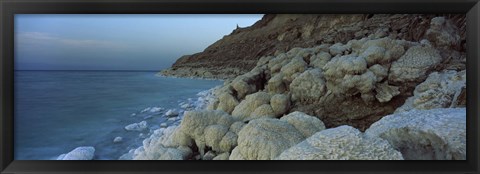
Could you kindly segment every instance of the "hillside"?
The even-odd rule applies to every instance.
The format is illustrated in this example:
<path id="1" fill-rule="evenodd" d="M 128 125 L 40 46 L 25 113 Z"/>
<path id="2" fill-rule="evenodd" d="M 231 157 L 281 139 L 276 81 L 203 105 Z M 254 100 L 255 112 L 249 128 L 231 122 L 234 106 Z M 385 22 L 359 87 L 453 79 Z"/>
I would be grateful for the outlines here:
<path id="1" fill-rule="evenodd" d="M 373 34 L 377 36 L 384 36 L 394 39 L 403 39 L 409 41 L 419 41 L 425 37 L 425 34 L 430 25 L 430 20 L 437 15 L 415 15 L 403 14 L 385 15 L 377 14 L 373 15 L 369 14 L 335 15 L 315 15 L 267 14 L 260 20 L 250 27 L 236 29 L 231 34 L 224 37 L 208 47 L 202 52 L 191 55 L 185 55 L 180 58 L 168 69 L 162 70 L 161 74 L 167 76 L 190 77 L 217 78 L 222 79 L 233 78 L 249 71 L 255 66 L 257 61 L 263 56 L 273 55 L 277 52 L 286 52 L 292 48 L 299 47 L 305 48 L 323 44 L 345 43 L 350 40 L 363 38 Z M 464 50 L 465 38 L 465 15 L 446 15 L 446 18 L 451 20 L 460 30 L 461 43 L 454 48 L 457 50 Z"/>

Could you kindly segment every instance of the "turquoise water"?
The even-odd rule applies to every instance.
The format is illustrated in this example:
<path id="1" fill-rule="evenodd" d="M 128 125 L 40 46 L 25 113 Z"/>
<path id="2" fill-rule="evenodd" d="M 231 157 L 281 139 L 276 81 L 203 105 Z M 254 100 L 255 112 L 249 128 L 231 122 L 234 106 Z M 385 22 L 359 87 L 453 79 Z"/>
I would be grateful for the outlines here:
<path id="1" fill-rule="evenodd" d="M 130 132 L 123 129 L 126 125 L 146 120 L 150 128 L 157 126 L 166 119 L 158 112 L 140 112 L 149 107 L 178 108 L 179 101 L 184 101 L 190 98 L 196 98 L 197 93 L 214 87 L 223 83 L 222 81 L 169 78 L 155 76 L 156 72 L 95 71 L 15 71 L 15 93 L 14 101 L 15 107 L 14 122 L 14 152 L 15 160 L 42 160 L 55 159 L 61 154 L 66 153 L 80 146 L 92 146 L 96 149 L 94 159 L 118 159 L 119 156 L 140 145 L 143 138 L 138 135 L 149 132 Z M 123 137 L 123 143 L 112 143 L 113 139 L 118 136 Z"/>

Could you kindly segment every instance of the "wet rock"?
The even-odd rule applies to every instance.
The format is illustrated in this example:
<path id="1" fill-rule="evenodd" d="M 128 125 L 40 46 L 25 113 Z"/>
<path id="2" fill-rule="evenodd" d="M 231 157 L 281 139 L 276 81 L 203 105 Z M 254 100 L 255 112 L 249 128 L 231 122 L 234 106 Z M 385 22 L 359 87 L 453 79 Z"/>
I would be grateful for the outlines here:
<path id="1" fill-rule="evenodd" d="M 63 154 L 58 157 L 57 160 L 92 160 L 94 156 L 95 150 L 95 148 L 90 146 L 86 146 L 84 147 L 78 147 L 66 154 Z"/>

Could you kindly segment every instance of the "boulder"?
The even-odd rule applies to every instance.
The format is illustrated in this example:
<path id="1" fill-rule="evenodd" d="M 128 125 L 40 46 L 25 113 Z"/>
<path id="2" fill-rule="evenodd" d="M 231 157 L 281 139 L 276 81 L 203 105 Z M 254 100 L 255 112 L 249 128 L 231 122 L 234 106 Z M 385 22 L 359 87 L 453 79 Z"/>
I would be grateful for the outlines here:
<path id="1" fill-rule="evenodd" d="M 342 55 L 351 48 L 347 45 L 343 45 L 342 43 L 337 43 L 330 46 L 329 51 L 329 53 L 333 56 Z"/>
<path id="2" fill-rule="evenodd" d="M 306 69 L 308 65 L 301 57 L 295 57 L 287 64 L 282 67 L 280 71 L 281 72 L 284 74 L 284 79 L 287 83 L 287 84 L 293 80 L 292 76 L 297 73 L 301 73 L 306 70 Z"/>
<path id="3" fill-rule="evenodd" d="M 377 83 L 375 88 L 376 94 L 375 96 L 378 101 L 383 103 L 386 102 L 390 101 L 392 98 L 400 94 L 399 87 L 393 86 L 388 84 L 388 81 L 383 82 L 385 83 Z"/>
<path id="4" fill-rule="evenodd" d="M 373 74 L 377 77 L 376 79 L 377 83 L 382 81 L 384 78 L 388 76 L 388 69 L 379 64 L 376 64 L 371 66 L 370 65 L 369 70 L 373 72 Z"/>
<path id="5" fill-rule="evenodd" d="M 304 72 L 296 78 L 294 79 L 290 85 L 291 95 L 292 93 L 292 100 L 295 101 L 299 101 L 310 102 L 317 101 L 321 98 L 320 97 L 324 95 L 326 91 L 326 84 L 324 79 L 323 78 L 323 74 L 321 70 L 319 69 L 312 69 Z"/>
<path id="6" fill-rule="evenodd" d="M 275 117 L 276 114 L 275 114 L 273 109 L 272 108 L 270 104 L 263 104 L 255 109 L 248 118 L 247 120 L 256 119 L 256 118 L 269 117 Z"/>
<path id="7" fill-rule="evenodd" d="M 420 46 L 414 46 L 408 49 L 404 55 L 400 57 L 397 61 L 393 62 L 391 66 L 390 71 L 388 78 L 389 82 L 393 82 L 399 84 L 407 82 L 419 82 L 424 81 L 427 77 L 427 73 L 443 61 L 443 59 L 438 51 L 434 48 L 428 45 L 423 46 L 419 45 Z"/>
<path id="8" fill-rule="evenodd" d="M 210 151 L 209 151 L 203 156 L 202 160 L 213 160 L 216 156 L 216 154 L 214 152 Z"/>
<path id="9" fill-rule="evenodd" d="M 154 131 L 152 135 L 144 140 L 143 141 L 141 146 L 134 150 L 134 152 L 129 152 L 130 155 L 126 154 L 122 158 L 137 160 L 184 160 L 188 158 L 192 153 L 191 149 L 186 146 L 190 146 L 188 144 L 191 140 L 188 141 L 179 139 L 184 138 L 186 135 L 181 134 L 178 126 L 171 126 L 166 128 L 161 128 Z"/>
<path id="10" fill-rule="evenodd" d="M 168 127 L 167 123 L 161 123 L 160 126 L 161 128 L 165 128 Z"/>
<path id="11" fill-rule="evenodd" d="M 228 93 L 222 93 L 219 97 L 219 101 L 218 105 L 216 109 L 224 111 L 228 113 L 231 113 L 234 109 L 239 103 L 237 99 L 235 97 Z"/>
<path id="12" fill-rule="evenodd" d="M 246 96 L 245 100 L 241 101 L 239 105 L 238 104 L 232 112 L 232 116 L 240 120 L 248 120 L 251 115 L 255 110 L 256 109 L 262 105 L 267 104 L 269 104 L 270 100 L 271 99 L 270 94 L 261 91 L 261 92 L 254 93 Z"/>
<path id="13" fill-rule="evenodd" d="M 63 154 L 58 157 L 57 160 L 92 160 L 94 156 L 95 150 L 95 148 L 90 146 L 86 146 L 82 147 L 78 147 L 71 151 L 66 154 Z"/>
<path id="14" fill-rule="evenodd" d="M 325 76 L 327 89 L 336 95 L 351 96 L 361 93 L 361 97 L 365 102 L 369 102 L 376 99 L 373 94 L 374 87 L 377 81 L 377 78 L 373 72 L 367 69 L 367 63 L 363 57 L 358 57 L 351 55 L 345 55 L 347 56 L 337 57 L 333 58 L 332 60 L 325 65 L 325 70 L 324 74 Z"/>
<path id="15" fill-rule="evenodd" d="M 286 91 L 287 90 L 286 87 L 285 83 L 283 82 L 284 74 L 280 72 L 280 73 L 275 74 L 273 77 L 268 80 L 267 85 L 267 89 L 269 92 L 270 93 L 282 93 Z"/>
<path id="16" fill-rule="evenodd" d="M 134 155 L 134 160 L 186 160 L 188 156 L 190 156 L 192 152 L 190 148 L 183 146 L 184 147 L 172 148 L 168 148 L 161 145 L 157 146 L 152 146 L 152 148 L 147 149 L 143 149 L 141 146 L 139 149 Z"/>
<path id="17" fill-rule="evenodd" d="M 235 78 L 231 83 L 232 88 L 234 89 L 236 94 L 236 98 L 239 100 L 243 99 L 245 96 L 253 93 L 258 91 L 259 89 L 263 87 L 264 79 L 265 73 L 264 75 L 265 67 L 261 66 L 263 67 L 256 67 L 249 72 L 246 73 Z"/>
<path id="18" fill-rule="evenodd" d="M 134 123 L 126 126 L 125 129 L 128 131 L 143 131 L 147 129 L 148 128 L 147 123 L 146 121 L 142 121 L 138 123 Z"/>
<path id="19" fill-rule="evenodd" d="M 273 95 L 270 101 L 271 108 L 272 108 L 274 113 L 276 117 L 278 117 L 286 113 L 290 108 L 290 100 L 288 95 L 282 94 L 276 94 L 274 95 Z"/>
<path id="20" fill-rule="evenodd" d="M 408 98 L 404 104 L 396 110 L 397 113 L 407 111 L 414 109 L 426 110 L 430 109 L 439 108 L 443 108 L 456 107 L 456 102 L 459 97 L 462 93 L 462 89 L 466 86 L 466 70 L 464 70 L 459 72 L 452 70 L 441 72 L 435 72 L 431 73 L 427 79 L 422 83 L 417 86 L 414 91 L 414 96 Z"/>
<path id="21" fill-rule="evenodd" d="M 385 65 L 390 63 L 400 58 L 405 52 L 404 48 L 405 43 L 401 42 L 398 42 L 398 40 L 393 40 L 387 37 L 384 38 L 374 39 L 371 40 L 367 39 L 366 40 L 349 42 L 354 47 L 353 52 L 357 54 L 361 57 L 365 58 L 368 66 L 373 66 L 371 65 L 378 64 Z"/>
<path id="22" fill-rule="evenodd" d="M 123 141 L 123 138 L 121 137 L 115 137 L 113 141 L 113 143 L 119 143 Z"/>
<path id="23" fill-rule="evenodd" d="M 232 124 L 231 125 L 229 130 L 235 133 L 236 134 L 238 134 L 242 128 L 246 125 L 243 121 L 237 121 Z"/>
<path id="24" fill-rule="evenodd" d="M 233 150 L 229 158 L 231 160 L 265 160 L 274 159 L 282 152 L 292 146 L 302 141 L 305 137 L 301 131 L 297 130 L 294 126 L 287 122 L 288 121 L 272 118 L 261 118 L 250 121 L 244 128 L 243 126 L 238 135 L 238 145 Z"/>
<path id="25" fill-rule="evenodd" d="M 436 18 L 432 18 L 430 23 L 430 27 L 426 32 L 425 34 L 427 39 L 433 43 L 436 47 L 442 47 L 446 48 L 460 46 L 461 39 L 460 32 L 457 26 L 456 26 L 449 20 L 445 19 L 445 17 L 434 17 Z"/>
<path id="26" fill-rule="evenodd" d="M 175 109 L 172 109 L 168 110 L 165 114 L 166 116 L 171 117 L 178 116 L 179 115 L 178 111 L 175 110 Z"/>
<path id="27" fill-rule="evenodd" d="M 325 129 L 325 126 L 323 122 L 317 118 L 318 117 L 308 115 L 302 112 L 297 111 L 290 113 L 287 115 L 282 117 L 280 120 L 285 121 L 290 124 L 294 126 L 297 130 L 301 132 L 304 137 L 309 137 L 315 133 L 321 131 Z"/>
<path id="28" fill-rule="evenodd" d="M 447 108 L 449 109 L 439 108 L 441 109 L 421 110 L 413 110 L 394 114 L 386 116 L 373 124 L 365 132 L 366 135 L 372 137 L 379 137 L 386 140 L 396 149 L 401 152 L 404 159 L 415 160 L 466 160 L 466 108 Z"/>
<path id="29" fill-rule="evenodd" d="M 327 63 L 331 60 L 331 55 L 329 53 L 325 52 L 319 52 L 319 53 L 315 55 L 310 58 L 310 66 L 313 66 L 315 68 L 323 69 L 323 68 L 326 64 Z"/>
<path id="30" fill-rule="evenodd" d="M 316 133 L 300 143 L 286 150 L 279 155 L 278 160 L 402 160 L 403 158 L 401 153 L 397 151 L 385 140 L 378 138 L 365 136 L 358 130 L 350 126 L 342 126 L 334 128 L 328 129 Z"/>
<path id="31" fill-rule="evenodd" d="M 180 131 L 185 136 L 182 141 L 177 140 L 177 142 L 188 142 L 189 139 L 193 140 L 198 148 L 202 157 L 203 157 L 205 147 L 211 147 L 215 151 L 221 153 L 230 151 L 236 144 L 236 137 L 234 141 L 233 138 L 237 135 L 229 130 L 230 126 L 237 120 L 223 111 L 216 111 L 190 111 L 186 112 L 184 117 L 180 125 Z M 177 138 L 183 136 L 174 137 Z"/>
<path id="32" fill-rule="evenodd" d="M 226 152 L 218 155 L 214 158 L 212 159 L 215 160 L 228 160 L 230 155 L 230 153 Z"/>
<path id="33" fill-rule="evenodd" d="M 210 147 L 215 151 L 222 151 L 220 148 L 220 142 L 227 132 L 228 132 L 229 129 L 230 128 L 223 125 L 211 125 L 207 127 L 206 127 L 204 131 L 204 134 L 206 146 Z"/>

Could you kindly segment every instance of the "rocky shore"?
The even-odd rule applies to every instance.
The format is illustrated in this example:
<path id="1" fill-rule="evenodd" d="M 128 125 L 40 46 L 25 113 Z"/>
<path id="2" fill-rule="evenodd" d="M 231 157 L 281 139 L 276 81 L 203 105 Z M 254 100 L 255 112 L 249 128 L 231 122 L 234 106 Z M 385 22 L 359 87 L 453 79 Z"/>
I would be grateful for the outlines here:
<path id="1" fill-rule="evenodd" d="M 447 15 L 443 17 L 427 15 L 267 15 L 251 27 L 238 29 L 209 47 L 204 52 L 180 58 L 172 67 L 160 73 L 166 76 L 215 78 L 226 79 L 224 85 L 210 90 L 194 108 L 179 114 L 179 123 L 155 130 L 153 134 L 144 140 L 141 146 L 119 158 L 123 160 L 343 160 L 466 160 L 466 84 L 465 21 L 462 15 Z"/>
<path id="2" fill-rule="evenodd" d="M 132 152 L 132 159 L 199 160 L 315 160 L 333 159 L 354 160 L 414 160 L 418 159 L 451 160 L 466 160 L 466 119 L 465 98 L 466 80 L 464 38 L 464 30 L 457 17 L 430 17 L 422 15 L 415 17 L 416 24 L 403 21 L 405 29 L 389 30 L 396 25 L 386 25 L 387 30 L 371 29 L 367 31 L 355 29 L 352 37 L 333 38 L 330 42 L 297 48 L 294 41 L 286 50 L 278 49 L 273 53 L 267 51 L 257 54 L 258 58 L 250 70 L 230 68 L 228 63 L 217 67 L 215 73 L 209 73 L 208 67 L 197 68 L 206 52 L 218 47 L 226 48 L 225 40 L 234 39 L 241 33 L 261 31 L 279 18 L 266 16 L 251 28 L 237 30 L 197 55 L 182 58 L 170 69 L 161 72 L 165 75 L 215 78 L 228 78 L 223 86 L 215 90 L 214 97 L 206 109 L 186 112 L 179 126 L 169 127 L 158 133 L 158 137 Z M 356 20 L 355 16 L 325 16 L 333 18 L 333 22 L 321 25 L 335 24 L 337 37 L 341 29 L 352 29 L 343 21 Z M 383 19 L 412 19 L 401 15 L 386 15 Z M 299 21 L 308 20 L 311 16 L 297 17 Z M 223 60 L 211 57 L 212 61 L 221 64 Z M 310 37 L 320 31 L 310 30 Z M 303 31 L 297 36 L 308 38 Z M 325 39 L 330 34 L 320 32 Z M 230 60 L 238 60 L 228 56 L 224 56 Z M 276 26 L 284 25 L 279 21 Z M 374 15 L 366 20 L 378 17 Z"/>

